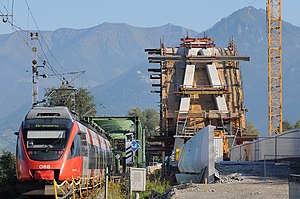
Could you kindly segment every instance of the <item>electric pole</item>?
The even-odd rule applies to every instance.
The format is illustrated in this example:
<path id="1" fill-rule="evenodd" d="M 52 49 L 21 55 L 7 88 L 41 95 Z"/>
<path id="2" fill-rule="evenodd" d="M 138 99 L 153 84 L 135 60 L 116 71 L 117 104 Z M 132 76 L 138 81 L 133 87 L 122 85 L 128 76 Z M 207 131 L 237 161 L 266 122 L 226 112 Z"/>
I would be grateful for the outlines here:
<path id="1" fill-rule="evenodd" d="M 35 33 L 31 32 L 30 35 L 33 46 L 32 49 L 33 54 L 32 67 L 32 105 L 34 106 L 41 102 L 39 101 L 38 86 L 38 80 L 39 76 L 43 76 L 41 77 L 45 78 L 48 76 L 46 74 L 40 75 L 39 74 L 38 68 L 42 67 L 43 69 L 46 63 L 44 60 L 43 65 L 44 66 L 38 66 L 38 50 L 36 44 L 38 40 L 38 34 L 36 31 Z"/>

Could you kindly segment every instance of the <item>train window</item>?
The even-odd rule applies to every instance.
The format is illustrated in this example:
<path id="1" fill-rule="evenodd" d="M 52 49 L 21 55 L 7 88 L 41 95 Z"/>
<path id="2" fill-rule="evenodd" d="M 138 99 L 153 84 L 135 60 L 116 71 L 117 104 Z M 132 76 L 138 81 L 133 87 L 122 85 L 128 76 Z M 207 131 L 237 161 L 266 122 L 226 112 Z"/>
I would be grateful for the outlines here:
<path id="1" fill-rule="evenodd" d="M 75 148 L 74 145 L 74 141 L 71 146 L 70 151 L 71 157 L 74 157 L 75 152 L 74 154 L 75 151 L 74 148 Z"/>
<path id="2" fill-rule="evenodd" d="M 89 156 L 89 167 L 90 169 L 94 169 L 95 167 L 95 157 L 96 159 L 95 154 L 95 146 L 94 145 L 90 145 L 90 149 L 89 153 L 90 151 Z"/>
<path id="3" fill-rule="evenodd" d="M 80 156 L 80 151 L 81 147 L 80 138 L 77 134 L 74 140 L 74 143 L 75 147 L 74 145 L 75 149 L 75 156 Z"/>
<path id="4" fill-rule="evenodd" d="M 44 161 L 56 160 L 61 158 L 64 150 L 68 141 L 70 133 L 73 123 L 70 119 L 52 118 L 41 118 L 37 119 L 27 119 L 23 124 L 22 135 L 26 149 L 29 158 L 33 160 Z"/>
<path id="5" fill-rule="evenodd" d="M 94 146 L 95 152 L 95 157 L 94 166 L 96 170 L 98 166 L 98 147 L 96 146 Z"/>
<path id="6" fill-rule="evenodd" d="M 80 132 L 81 147 L 82 151 L 81 149 L 81 152 L 83 156 L 88 156 L 88 150 L 87 148 L 88 146 L 86 138 L 86 134 L 82 132 Z"/>
<path id="7" fill-rule="evenodd" d="M 57 148 L 61 149 L 65 147 L 68 139 L 70 130 L 72 125 L 72 121 L 64 119 L 54 119 L 48 118 L 50 119 L 34 119 L 26 120 L 23 126 L 23 136 L 26 146 L 26 148 L 45 149 Z"/>
<path id="8" fill-rule="evenodd" d="M 98 151 L 97 154 L 98 152 L 97 163 L 97 169 L 100 169 L 101 167 L 100 162 L 101 164 L 101 159 L 100 161 L 101 155 L 101 148 L 99 147 L 97 147 Z"/>
<path id="9" fill-rule="evenodd" d="M 73 141 L 71 146 L 70 151 L 68 158 L 77 157 L 75 156 L 80 156 L 81 152 L 80 136 L 77 134 L 74 139 L 74 141 Z"/>
<path id="10" fill-rule="evenodd" d="M 65 146 L 65 131 L 61 130 L 52 131 L 46 130 L 37 130 L 31 131 L 33 130 L 28 130 L 27 135 L 27 148 L 64 148 Z"/>
<path id="11" fill-rule="evenodd" d="M 100 169 L 101 169 L 105 168 L 103 166 L 103 160 L 104 162 L 103 157 L 103 150 L 104 149 L 100 148 Z"/>
<path id="12" fill-rule="evenodd" d="M 81 131 L 80 136 L 81 142 L 83 146 L 87 146 L 86 134 L 82 132 Z"/>
<path id="13" fill-rule="evenodd" d="M 18 159 L 22 159 L 23 160 L 24 159 L 22 150 L 22 146 L 20 137 L 18 136 L 17 140 L 16 153 Z"/>
<path id="14" fill-rule="evenodd" d="M 103 168 L 106 168 L 107 158 L 106 153 L 107 153 L 105 149 L 104 148 L 103 155 Z"/>

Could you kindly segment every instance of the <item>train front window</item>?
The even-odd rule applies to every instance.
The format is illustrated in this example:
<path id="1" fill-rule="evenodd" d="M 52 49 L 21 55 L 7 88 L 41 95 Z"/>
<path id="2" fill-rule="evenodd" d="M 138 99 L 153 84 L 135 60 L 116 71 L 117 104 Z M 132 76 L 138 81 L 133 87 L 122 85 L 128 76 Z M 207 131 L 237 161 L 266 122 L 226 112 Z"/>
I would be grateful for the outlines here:
<path id="1" fill-rule="evenodd" d="M 54 119 L 48 118 L 46 119 L 34 119 L 26 120 L 23 127 L 24 131 L 23 137 L 24 139 L 24 143 L 26 147 L 27 153 L 30 159 L 35 160 L 42 160 L 46 161 L 59 159 L 62 155 L 67 144 L 69 138 L 69 134 L 72 126 L 72 121 L 68 119 Z"/>
<path id="2" fill-rule="evenodd" d="M 33 148 L 45 148 L 49 150 L 51 148 L 64 148 L 64 141 L 66 137 L 66 131 L 64 130 L 28 130 L 27 135 L 27 147 L 28 149 Z"/>

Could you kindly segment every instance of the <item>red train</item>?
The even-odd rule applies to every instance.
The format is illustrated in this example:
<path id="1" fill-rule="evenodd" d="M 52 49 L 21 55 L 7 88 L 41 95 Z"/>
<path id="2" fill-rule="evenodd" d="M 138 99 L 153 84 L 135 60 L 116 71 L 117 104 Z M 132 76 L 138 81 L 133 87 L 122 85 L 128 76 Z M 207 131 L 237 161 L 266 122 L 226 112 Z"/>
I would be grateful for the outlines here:
<path id="1" fill-rule="evenodd" d="M 27 190 L 23 187 L 29 187 L 35 184 L 41 185 L 42 182 L 50 183 L 54 180 L 59 181 L 69 180 L 83 178 L 89 178 L 95 176 L 103 175 L 104 169 L 112 164 L 112 156 L 111 145 L 107 139 L 76 120 L 73 114 L 65 107 L 34 107 L 29 111 L 21 125 L 19 132 L 15 133 L 19 136 L 17 140 L 16 159 L 17 177 L 20 182 L 26 182 L 21 186 L 24 193 L 31 189 L 38 193 L 35 187 Z M 43 193 L 42 189 L 39 193 Z"/>

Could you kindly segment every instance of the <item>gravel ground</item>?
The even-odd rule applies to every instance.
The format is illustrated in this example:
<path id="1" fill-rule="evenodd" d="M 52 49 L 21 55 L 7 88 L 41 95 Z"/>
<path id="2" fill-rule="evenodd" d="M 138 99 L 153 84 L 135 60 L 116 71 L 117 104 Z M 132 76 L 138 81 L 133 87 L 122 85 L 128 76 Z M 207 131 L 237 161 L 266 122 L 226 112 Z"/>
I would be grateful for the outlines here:
<path id="1" fill-rule="evenodd" d="M 204 185 L 206 184 L 197 184 L 185 185 L 185 188 L 179 186 L 173 188 L 169 195 L 172 199 L 199 198 L 220 199 L 224 198 L 225 199 L 255 199 L 259 198 L 268 199 L 279 199 L 288 198 L 288 183 L 280 181 L 278 182 L 273 181 L 265 182 L 256 182 L 244 181 L 246 182 L 232 183 L 228 183 L 210 184 Z"/>
<path id="2" fill-rule="evenodd" d="M 238 162 L 237 163 L 231 162 L 223 162 L 225 163 L 216 165 L 220 173 L 220 180 L 213 184 L 187 184 L 174 186 L 169 193 L 168 198 L 177 199 L 191 199 L 198 198 L 221 199 L 260 199 L 258 198 L 267 199 L 281 199 L 288 198 L 288 183 L 287 178 L 289 173 L 293 172 L 293 166 L 282 164 L 277 164 L 269 163 L 265 165 L 260 162 L 256 163 L 246 162 L 242 163 Z"/>

